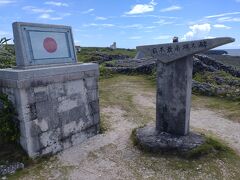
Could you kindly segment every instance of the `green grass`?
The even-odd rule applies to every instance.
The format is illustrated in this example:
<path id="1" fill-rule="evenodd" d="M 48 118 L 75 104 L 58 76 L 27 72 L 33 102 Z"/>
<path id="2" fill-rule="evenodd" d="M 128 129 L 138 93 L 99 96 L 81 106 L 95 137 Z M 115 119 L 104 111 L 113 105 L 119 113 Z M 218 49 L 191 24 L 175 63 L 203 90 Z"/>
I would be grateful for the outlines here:
<path id="1" fill-rule="evenodd" d="M 218 77 L 222 78 L 227 81 L 232 80 L 239 80 L 240 82 L 240 78 L 235 77 L 228 73 L 224 71 L 218 71 L 216 72 L 208 72 L 196 73 L 193 78 L 195 80 L 199 82 L 200 82 L 204 83 L 202 82 L 209 83 L 215 85 L 217 85 L 216 82 L 215 78 Z"/>
<path id="2" fill-rule="evenodd" d="M 202 145 L 196 148 L 185 154 L 185 157 L 189 159 L 191 159 L 200 158 L 204 156 L 208 156 L 212 158 L 213 157 L 218 158 L 216 157 L 226 158 L 230 156 L 233 157 L 238 157 L 236 158 L 240 160 L 240 159 L 232 149 L 230 148 L 225 144 L 219 140 L 218 140 L 215 138 L 210 137 L 206 137 L 206 142 Z"/>
<path id="3" fill-rule="evenodd" d="M 101 116 L 100 119 L 101 119 L 100 124 L 100 133 L 103 134 L 110 129 L 110 124 L 108 123 L 107 122 L 108 117 L 104 114 L 102 113 L 99 115 Z"/>

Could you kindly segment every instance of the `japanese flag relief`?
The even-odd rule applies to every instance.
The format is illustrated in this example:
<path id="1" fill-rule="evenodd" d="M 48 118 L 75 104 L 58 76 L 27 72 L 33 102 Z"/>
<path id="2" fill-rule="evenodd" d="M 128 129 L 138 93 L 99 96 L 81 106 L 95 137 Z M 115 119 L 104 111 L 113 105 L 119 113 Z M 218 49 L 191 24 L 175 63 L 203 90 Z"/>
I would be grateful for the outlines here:
<path id="1" fill-rule="evenodd" d="M 66 33 L 62 32 L 45 32 L 29 31 L 29 33 L 31 44 L 33 55 L 33 59 L 42 59 L 61 58 L 66 58 L 70 56 L 69 52 L 69 48 L 68 46 Z"/>

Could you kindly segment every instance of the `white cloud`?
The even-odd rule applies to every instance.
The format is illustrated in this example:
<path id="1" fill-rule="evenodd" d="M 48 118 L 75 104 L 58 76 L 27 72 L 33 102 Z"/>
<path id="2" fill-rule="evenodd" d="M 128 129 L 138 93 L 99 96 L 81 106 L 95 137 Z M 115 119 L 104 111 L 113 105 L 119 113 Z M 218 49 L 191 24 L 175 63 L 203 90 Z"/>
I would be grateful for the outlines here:
<path id="1" fill-rule="evenodd" d="M 0 37 L 5 36 L 11 35 L 10 34 L 10 33 L 5 31 L 1 31 L 0 29 Z"/>
<path id="2" fill-rule="evenodd" d="M 96 19 L 97 20 L 107 20 L 109 18 L 97 16 Z"/>
<path id="3" fill-rule="evenodd" d="M 105 24 L 107 23 L 103 24 L 91 23 L 89 24 L 84 24 L 83 27 L 103 27 L 104 28 L 113 27 L 116 25 L 112 24 Z"/>
<path id="4" fill-rule="evenodd" d="M 174 5 L 175 6 L 170 6 L 170 7 L 159 10 L 162 12 L 167 12 L 172 11 L 181 10 L 182 8 L 182 7 Z"/>
<path id="5" fill-rule="evenodd" d="M 164 25 L 173 24 L 173 22 L 171 21 L 167 21 L 163 19 L 161 19 L 158 21 L 153 22 L 160 25 Z"/>
<path id="6" fill-rule="evenodd" d="M 218 28 L 227 29 L 231 29 L 232 27 L 224 25 L 225 24 L 217 24 L 213 25 L 214 28 Z"/>
<path id="7" fill-rule="evenodd" d="M 190 40 L 194 39 L 205 38 L 207 35 L 208 37 L 208 35 L 211 30 L 211 25 L 208 23 L 204 23 L 206 24 L 196 24 L 192 26 L 189 27 L 191 30 L 184 35 L 182 39 L 183 40 Z"/>
<path id="8" fill-rule="evenodd" d="M 49 13 L 56 12 L 54 10 L 50 9 L 39 8 L 32 6 L 24 6 L 22 9 L 25 11 L 32 13 Z"/>
<path id="9" fill-rule="evenodd" d="M 217 21 L 220 22 L 240 22 L 240 18 L 238 17 L 235 18 L 231 17 L 220 17 L 222 18 L 218 18 Z"/>
<path id="10" fill-rule="evenodd" d="M 67 16 L 68 16 L 72 15 L 69 13 L 65 13 L 61 14 L 58 16 L 53 16 L 47 13 L 44 13 L 42 14 L 38 17 L 42 19 L 55 20 L 60 20 Z"/>
<path id="11" fill-rule="evenodd" d="M 130 25 L 124 25 L 116 26 L 116 27 L 124 29 L 140 29 L 141 30 L 142 29 L 149 30 L 157 28 L 156 26 L 149 26 L 141 24 L 132 24 Z"/>
<path id="12" fill-rule="evenodd" d="M 129 39 L 135 40 L 143 38 L 140 36 L 131 36 L 133 37 L 129 37 Z"/>
<path id="13" fill-rule="evenodd" d="M 90 8 L 92 9 L 89 9 L 85 11 L 82 12 L 82 14 L 88 14 L 94 11 L 96 9 Z"/>
<path id="14" fill-rule="evenodd" d="M 126 29 L 131 28 L 136 28 L 140 29 L 144 27 L 143 26 L 142 24 L 133 24 L 129 25 L 122 25 L 118 27 Z"/>
<path id="15" fill-rule="evenodd" d="M 46 13 L 42 14 L 38 17 L 42 19 L 56 20 L 60 20 L 63 18 L 61 17 L 53 17 L 49 14 Z"/>
<path id="16" fill-rule="evenodd" d="M 227 13 L 225 13 L 214 15 L 206 16 L 204 17 L 208 19 L 213 18 L 217 18 L 231 15 L 235 15 L 240 14 L 240 12 L 231 12 Z"/>
<path id="17" fill-rule="evenodd" d="M 208 36 L 204 38 L 209 39 L 213 39 L 217 37 L 212 36 Z"/>
<path id="18" fill-rule="evenodd" d="M 63 6 L 61 7 L 66 7 L 70 6 L 66 3 L 54 1 L 48 1 L 44 3 L 44 4 L 56 6 L 60 7 Z"/>
<path id="19" fill-rule="evenodd" d="M 40 8 L 32 6 L 24 6 L 22 9 L 27 12 L 30 13 L 32 13 L 39 14 L 38 18 L 42 19 L 55 20 L 60 20 L 67 16 L 69 16 L 72 14 L 70 13 L 54 13 L 55 11 L 51 9 Z M 53 15 L 54 14 L 56 15 Z"/>
<path id="20" fill-rule="evenodd" d="M 158 27 L 155 26 L 144 26 L 145 29 L 154 29 Z"/>
<path id="21" fill-rule="evenodd" d="M 135 7 L 134 5 L 130 11 L 125 13 L 125 14 L 132 15 L 137 14 L 141 14 L 154 11 L 155 7 L 157 4 L 154 0 L 150 0 L 152 1 L 147 4 L 136 4 Z"/>
<path id="22" fill-rule="evenodd" d="M 169 35 L 161 35 L 156 37 L 155 37 L 152 39 L 159 40 L 164 40 L 171 39 L 173 37 Z"/>
<path id="23" fill-rule="evenodd" d="M 166 19 L 179 19 L 179 17 L 164 16 L 155 15 L 149 14 L 140 14 L 132 15 L 124 14 L 120 16 L 123 17 L 130 18 L 128 17 L 135 18 L 147 18 L 151 17 L 151 18 Z"/>
<path id="24" fill-rule="evenodd" d="M 0 0 L 0 6 L 3 5 L 11 4 L 16 2 L 17 1 L 7 0 Z"/>

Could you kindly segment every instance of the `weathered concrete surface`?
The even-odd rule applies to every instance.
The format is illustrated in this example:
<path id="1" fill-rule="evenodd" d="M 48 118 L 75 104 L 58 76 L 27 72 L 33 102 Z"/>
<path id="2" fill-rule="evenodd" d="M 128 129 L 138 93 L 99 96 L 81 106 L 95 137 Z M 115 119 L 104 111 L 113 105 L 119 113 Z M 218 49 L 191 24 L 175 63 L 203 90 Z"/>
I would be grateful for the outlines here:
<path id="1" fill-rule="evenodd" d="M 192 79 L 193 61 L 192 54 L 203 52 L 215 47 L 234 41 L 234 38 L 224 38 L 206 39 L 202 40 L 185 42 L 166 44 L 159 45 L 141 46 L 137 47 L 137 50 L 145 54 L 145 56 L 150 56 L 157 59 L 157 82 L 156 125 L 156 130 L 160 132 L 165 132 L 177 135 L 181 135 L 183 136 L 189 134 L 189 125 L 191 102 Z"/>
<path id="2" fill-rule="evenodd" d="M 185 135 L 189 133 L 189 126 L 191 102 L 192 72 L 193 65 L 192 57 L 187 57 L 189 58 L 184 58 L 167 64 L 159 62 L 157 64 L 157 94 L 156 117 L 156 129 L 161 132 L 167 132 L 172 134 L 181 135 Z"/>
<path id="3" fill-rule="evenodd" d="M 176 43 L 164 44 L 153 45 L 143 46 L 139 46 L 138 45 L 137 50 L 145 54 L 145 56 L 150 56 L 155 58 L 159 61 L 164 62 L 162 63 L 167 63 L 177 60 L 175 59 L 179 59 L 202 52 L 209 50 L 222 45 L 230 43 L 235 41 L 235 39 L 228 37 L 221 37 L 223 38 L 206 39 L 195 41 L 189 41 Z"/>
<path id="4" fill-rule="evenodd" d="M 174 150 L 175 151 L 181 152 L 185 152 L 193 149 L 201 145 L 205 142 L 205 138 L 201 135 L 193 133 L 189 133 L 188 135 L 184 136 L 179 136 L 169 133 L 156 131 L 155 127 L 153 126 L 146 126 L 146 127 L 138 129 L 137 128 L 136 135 L 136 139 L 138 143 L 139 146 L 144 149 L 151 152 L 161 152 Z"/>
<path id="5" fill-rule="evenodd" d="M 20 124 L 21 136 L 20 141 L 22 146 L 31 157 L 34 157 L 47 154 L 55 153 L 82 142 L 87 138 L 97 134 L 99 130 L 99 120 L 100 122 L 99 111 L 98 82 L 99 71 L 97 64 L 84 64 L 80 65 L 73 65 L 23 70 L 11 69 L 5 69 L 0 71 L 1 76 L 0 79 L 0 92 L 6 93 L 17 109 L 18 117 Z"/>

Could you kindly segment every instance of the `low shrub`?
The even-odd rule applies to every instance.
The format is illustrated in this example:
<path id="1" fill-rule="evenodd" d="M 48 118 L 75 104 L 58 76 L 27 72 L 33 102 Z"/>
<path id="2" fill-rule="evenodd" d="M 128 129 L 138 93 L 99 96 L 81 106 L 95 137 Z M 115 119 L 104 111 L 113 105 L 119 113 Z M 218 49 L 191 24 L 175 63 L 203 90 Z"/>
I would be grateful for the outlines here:
<path id="1" fill-rule="evenodd" d="M 109 78 L 113 77 L 113 73 L 110 69 L 106 68 L 105 64 L 101 64 L 99 68 L 100 72 L 100 78 Z"/>
<path id="2" fill-rule="evenodd" d="M 0 94 L 0 101 L 1 105 L 0 114 L 0 144 L 9 143 L 14 143 L 18 141 L 20 134 L 19 125 L 17 120 L 16 119 L 16 112 L 12 104 L 8 99 L 8 96 L 4 94 Z"/>

